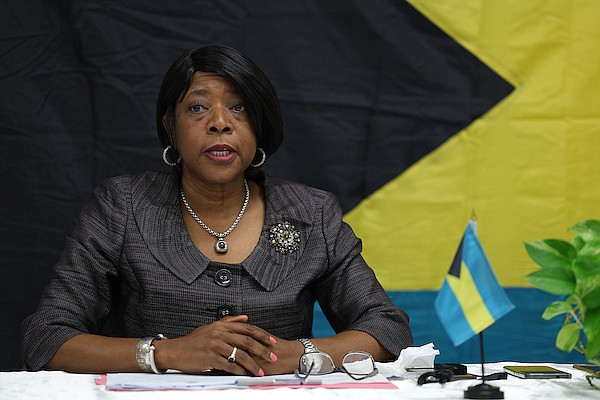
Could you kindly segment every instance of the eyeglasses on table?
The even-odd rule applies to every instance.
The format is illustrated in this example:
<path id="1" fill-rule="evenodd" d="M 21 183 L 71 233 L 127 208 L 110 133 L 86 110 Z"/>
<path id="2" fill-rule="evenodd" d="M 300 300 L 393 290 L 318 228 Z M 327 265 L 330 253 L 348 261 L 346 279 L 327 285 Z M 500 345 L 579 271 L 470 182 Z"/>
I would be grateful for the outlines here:
<path id="1" fill-rule="evenodd" d="M 305 380 L 311 375 L 323 375 L 338 372 L 343 372 L 355 380 L 361 380 L 376 375 L 378 372 L 373 358 L 369 353 L 361 351 L 355 351 L 349 352 L 344 356 L 340 368 L 336 367 L 331 357 L 327 353 L 319 351 L 320 352 L 312 352 L 303 354 L 299 360 L 299 366 L 295 373 L 297 377 Z"/>

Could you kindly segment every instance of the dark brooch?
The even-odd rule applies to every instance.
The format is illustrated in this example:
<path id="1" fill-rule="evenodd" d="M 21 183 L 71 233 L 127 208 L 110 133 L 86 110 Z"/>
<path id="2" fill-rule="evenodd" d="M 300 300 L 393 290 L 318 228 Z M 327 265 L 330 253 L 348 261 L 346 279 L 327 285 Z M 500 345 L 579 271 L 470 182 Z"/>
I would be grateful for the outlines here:
<path id="1" fill-rule="evenodd" d="M 269 241 L 275 250 L 283 254 L 293 253 L 299 249 L 300 241 L 300 232 L 290 223 L 285 221 L 271 227 L 269 237 Z"/>

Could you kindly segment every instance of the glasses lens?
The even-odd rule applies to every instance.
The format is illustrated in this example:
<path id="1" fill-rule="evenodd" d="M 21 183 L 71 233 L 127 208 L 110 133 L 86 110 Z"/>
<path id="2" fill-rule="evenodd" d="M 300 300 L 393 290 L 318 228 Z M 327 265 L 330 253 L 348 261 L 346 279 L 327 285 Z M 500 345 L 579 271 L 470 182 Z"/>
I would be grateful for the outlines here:
<path id="1" fill-rule="evenodd" d="M 342 361 L 342 366 L 345 371 L 349 374 L 354 375 L 367 375 L 372 374 L 375 369 L 374 361 L 371 355 L 367 353 L 363 352 L 351 352 L 346 355 Z"/>
<path id="2" fill-rule="evenodd" d="M 299 364 L 299 369 L 301 373 L 305 374 L 309 374 L 310 369 L 310 375 L 318 375 L 327 374 L 333 372 L 335 368 L 333 361 L 329 355 L 325 353 L 321 352 L 314 352 L 312 353 L 306 353 L 301 356 Z"/>

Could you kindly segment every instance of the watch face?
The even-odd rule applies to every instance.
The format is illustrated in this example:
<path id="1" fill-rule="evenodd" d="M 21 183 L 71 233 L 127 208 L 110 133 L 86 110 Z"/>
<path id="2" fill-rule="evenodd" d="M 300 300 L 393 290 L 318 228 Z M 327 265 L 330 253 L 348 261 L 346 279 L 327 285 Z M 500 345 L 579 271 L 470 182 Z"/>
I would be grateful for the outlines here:
<path id="1" fill-rule="evenodd" d="M 302 356 L 302 360 L 303 368 L 302 372 L 307 374 L 310 369 L 310 374 L 317 374 L 320 372 L 323 365 L 323 358 L 321 354 L 317 352 L 313 353 L 306 353 Z M 311 365 L 313 366 L 311 371 Z"/>

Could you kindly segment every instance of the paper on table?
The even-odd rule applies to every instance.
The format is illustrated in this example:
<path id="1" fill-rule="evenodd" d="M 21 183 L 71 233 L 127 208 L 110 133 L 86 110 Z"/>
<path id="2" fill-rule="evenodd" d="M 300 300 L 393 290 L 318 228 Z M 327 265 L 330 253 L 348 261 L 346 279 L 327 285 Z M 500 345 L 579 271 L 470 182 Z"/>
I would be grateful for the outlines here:
<path id="1" fill-rule="evenodd" d="M 419 347 L 409 347 L 402 350 L 397 360 L 393 362 L 381 363 L 376 363 L 379 373 L 386 377 L 401 377 L 405 375 L 407 371 L 407 368 L 421 368 L 426 367 L 433 368 L 435 361 L 435 357 L 440 354 L 439 350 L 435 349 L 433 343 L 429 343 Z"/>
<path id="2" fill-rule="evenodd" d="M 209 389 L 222 389 L 235 387 L 236 377 L 232 376 L 196 375 L 190 375 L 178 373 L 169 373 L 161 375 L 142 373 L 107 373 L 105 385 L 107 390 L 186 390 Z"/>
<path id="3" fill-rule="evenodd" d="M 357 382 L 343 373 L 337 373 L 318 376 L 320 384 L 300 385 L 293 374 L 275 375 L 270 377 L 279 381 L 276 385 L 263 382 L 265 378 L 255 378 L 257 384 L 248 384 L 248 376 L 189 375 L 178 373 L 170 373 L 159 375 L 140 373 L 109 373 L 106 377 L 106 389 L 118 391 L 169 390 L 193 390 L 245 388 L 264 389 L 281 387 L 296 388 L 369 388 L 396 389 L 396 386 L 380 374 Z M 238 384 L 238 378 L 244 380 L 244 385 Z"/>

